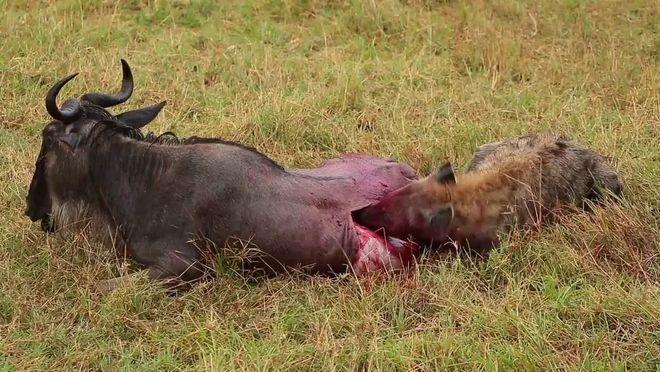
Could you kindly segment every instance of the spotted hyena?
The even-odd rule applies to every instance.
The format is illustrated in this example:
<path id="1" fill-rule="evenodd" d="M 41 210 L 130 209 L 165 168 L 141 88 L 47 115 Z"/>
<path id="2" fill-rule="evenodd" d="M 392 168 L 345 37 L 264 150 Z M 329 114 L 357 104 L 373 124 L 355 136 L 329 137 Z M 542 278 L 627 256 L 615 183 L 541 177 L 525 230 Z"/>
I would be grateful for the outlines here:
<path id="1" fill-rule="evenodd" d="M 563 136 L 549 133 L 533 133 L 502 141 L 485 144 L 478 148 L 465 174 L 457 178 L 450 163 L 446 163 L 426 178 L 419 180 L 387 194 L 380 201 L 352 213 L 357 222 L 373 229 L 384 228 L 388 234 L 402 238 L 412 237 L 420 241 L 440 243 L 450 241 L 468 242 L 472 247 L 484 248 L 498 243 L 498 235 L 517 224 L 539 226 L 561 208 L 567 206 L 585 207 L 589 205 L 588 201 L 601 201 L 606 194 L 620 196 L 623 188 L 621 178 L 604 157 Z"/>

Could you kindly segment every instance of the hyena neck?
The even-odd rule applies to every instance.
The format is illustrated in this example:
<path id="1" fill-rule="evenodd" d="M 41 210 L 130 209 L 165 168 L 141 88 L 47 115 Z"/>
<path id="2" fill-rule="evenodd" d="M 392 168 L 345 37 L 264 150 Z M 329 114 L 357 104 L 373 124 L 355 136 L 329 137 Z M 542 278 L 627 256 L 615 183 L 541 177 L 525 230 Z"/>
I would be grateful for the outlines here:
<path id="1" fill-rule="evenodd" d="M 496 239 L 498 231 L 507 220 L 510 202 L 513 197 L 515 186 L 510 176 L 496 171 L 469 173 L 458 179 L 457 185 L 452 188 L 451 198 L 453 202 L 455 215 L 453 225 L 453 239 L 471 238 L 476 239 Z"/>

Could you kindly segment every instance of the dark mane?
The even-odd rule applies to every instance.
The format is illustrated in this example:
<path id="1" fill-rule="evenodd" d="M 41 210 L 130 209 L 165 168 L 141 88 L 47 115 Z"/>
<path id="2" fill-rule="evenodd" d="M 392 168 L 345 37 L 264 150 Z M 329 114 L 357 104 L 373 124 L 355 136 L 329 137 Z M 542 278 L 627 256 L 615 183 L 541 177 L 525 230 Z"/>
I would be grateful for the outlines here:
<path id="1" fill-rule="evenodd" d="M 168 145 L 184 145 L 207 144 L 220 144 L 238 147 L 256 154 L 278 169 L 285 170 L 282 166 L 270 158 L 253 147 L 248 146 L 237 142 L 225 140 L 220 138 L 199 137 L 195 136 L 179 138 L 173 132 L 168 132 L 158 135 L 150 131 L 146 136 L 143 136 L 141 140 L 153 143 L 153 144 Z"/>
<path id="2" fill-rule="evenodd" d="M 148 142 L 153 144 L 172 145 L 188 145 L 204 143 L 220 143 L 224 144 L 228 142 L 218 138 L 208 138 L 195 136 L 179 138 L 177 135 L 172 132 L 166 132 L 161 134 L 157 134 L 153 132 L 149 132 L 143 137 L 142 141 Z"/>
<path id="3" fill-rule="evenodd" d="M 172 132 L 166 132 L 158 135 L 151 131 L 145 135 L 139 130 L 126 125 L 115 119 L 112 120 L 103 120 L 96 123 L 92 129 L 92 133 L 96 133 L 93 137 L 92 142 L 101 135 L 121 135 L 137 141 L 149 143 L 153 145 L 176 146 L 180 146 L 202 144 L 220 144 L 237 147 L 251 152 L 257 155 L 277 169 L 284 170 L 282 166 L 270 158 L 253 147 L 248 146 L 240 143 L 226 140 L 219 138 L 214 138 L 193 136 L 180 138 Z"/>
<path id="4" fill-rule="evenodd" d="M 114 118 L 113 115 L 104 108 L 83 100 L 81 103 L 81 108 L 84 113 L 89 117 L 94 118 L 100 120 L 111 120 Z"/>
<path id="5" fill-rule="evenodd" d="M 106 119 L 96 122 L 90 130 L 90 147 L 100 137 L 111 137 L 117 135 L 119 135 L 139 141 L 144 141 L 144 136 L 140 130 L 126 125 L 113 118 L 111 119 Z"/>

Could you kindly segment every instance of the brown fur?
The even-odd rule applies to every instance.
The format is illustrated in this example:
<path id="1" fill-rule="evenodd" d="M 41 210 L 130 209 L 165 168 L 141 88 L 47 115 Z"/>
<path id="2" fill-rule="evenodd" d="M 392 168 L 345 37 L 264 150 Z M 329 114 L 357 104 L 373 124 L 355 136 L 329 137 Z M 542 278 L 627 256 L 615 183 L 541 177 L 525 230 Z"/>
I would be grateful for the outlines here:
<path id="1" fill-rule="evenodd" d="M 486 144 L 478 148 L 468 168 L 468 172 L 456 180 L 450 164 L 446 164 L 430 176 L 388 194 L 380 201 L 354 213 L 357 222 L 371 228 L 383 228 L 390 234 L 404 238 L 410 236 L 423 241 L 444 242 L 448 240 L 466 241 L 473 246 L 491 245 L 498 242 L 498 235 L 517 224 L 538 227 L 562 207 L 567 206 L 585 207 L 587 200 L 598 201 L 602 199 L 604 189 L 615 195 L 621 195 L 622 183 L 617 173 L 603 157 L 562 136 L 546 133 L 535 133 L 503 141 Z"/>

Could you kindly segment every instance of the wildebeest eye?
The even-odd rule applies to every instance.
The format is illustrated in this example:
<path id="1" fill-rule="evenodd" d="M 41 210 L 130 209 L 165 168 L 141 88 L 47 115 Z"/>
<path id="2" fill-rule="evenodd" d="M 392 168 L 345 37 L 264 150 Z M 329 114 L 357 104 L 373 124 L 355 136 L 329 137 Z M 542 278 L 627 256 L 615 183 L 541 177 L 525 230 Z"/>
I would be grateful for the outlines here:
<path id="1" fill-rule="evenodd" d="M 79 137 L 77 133 L 68 133 L 60 137 L 60 140 L 66 143 L 67 144 L 72 148 L 76 147 L 78 143 L 79 139 Z"/>

